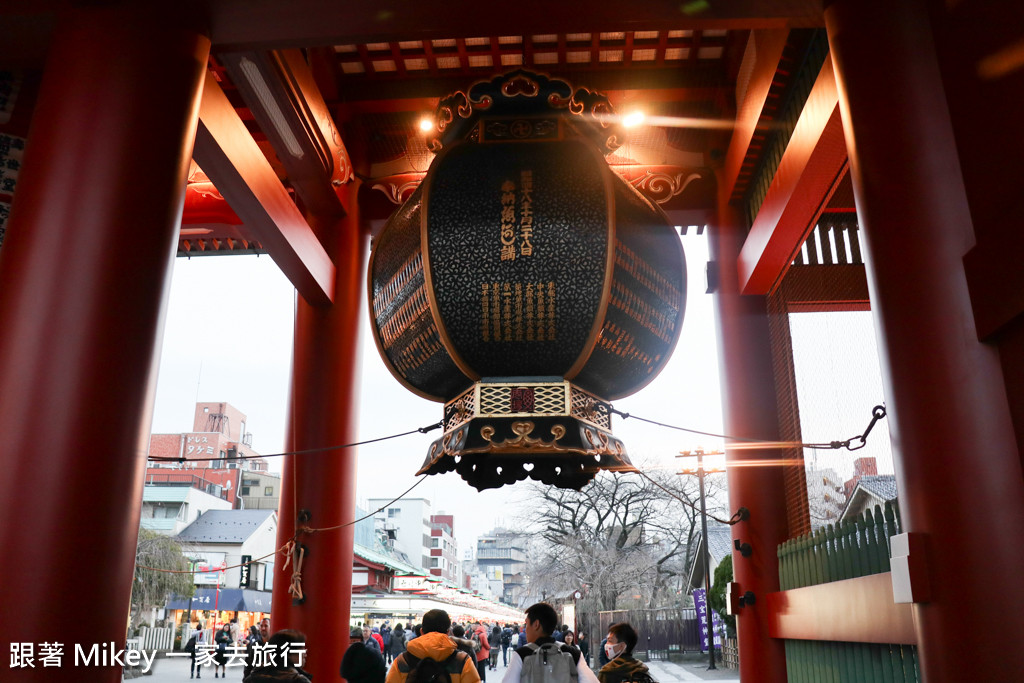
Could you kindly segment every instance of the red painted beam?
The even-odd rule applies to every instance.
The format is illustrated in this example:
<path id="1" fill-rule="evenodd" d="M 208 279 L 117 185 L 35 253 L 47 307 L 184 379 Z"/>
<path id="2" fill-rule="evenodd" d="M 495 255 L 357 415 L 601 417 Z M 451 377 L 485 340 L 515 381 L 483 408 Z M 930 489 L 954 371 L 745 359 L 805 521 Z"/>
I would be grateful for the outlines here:
<path id="1" fill-rule="evenodd" d="M 245 224 L 253 239 L 259 241 L 306 301 L 314 305 L 328 305 L 333 298 L 334 265 L 268 162 L 215 80 L 207 77 L 204 84 L 199 123 L 194 152 L 194 158 Z"/>
<path id="2" fill-rule="evenodd" d="M 838 103 L 838 95 L 831 59 L 827 59 L 809 96 L 759 212 L 741 250 L 737 266 L 740 290 L 744 294 L 767 294 L 786 270 L 826 204 L 830 191 L 846 167 L 847 159 L 846 146 Z"/>
<path id="3" fill-rule="evenodd" d="M 784 29 L 751 31 L 747 50 L 755 51 L 748 57 L 753 63 L 745 66 L 749 69 L 748 87 L 738 106 L 735 124 L 720 181 L 723 186 L 724 196 L 731 196 L 756 128 L 761 118 L 769 92 L 785 47 L 789 31 Z"/>
<path id="4" fill-rule="evenodd" d="M 772 637 L 805 640 L 896 644 L 917 644 L 912 604 L 894 604 L 890 572 L 873 575 L 767 594 L 767 611 L 770 615 L 769 632 Z"/>

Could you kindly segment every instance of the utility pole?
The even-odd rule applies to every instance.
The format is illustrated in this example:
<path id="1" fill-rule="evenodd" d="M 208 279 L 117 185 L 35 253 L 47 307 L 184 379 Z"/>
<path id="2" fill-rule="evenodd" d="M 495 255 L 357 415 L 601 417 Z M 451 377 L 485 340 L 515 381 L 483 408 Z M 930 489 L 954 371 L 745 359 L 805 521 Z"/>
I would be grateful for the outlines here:
<path id="1" fill-rule="evenodd" d="M 707 526 L 706 499 L 705 490 L 705 477 L 706 473 L 725 472 L 722 468 L 704 470 L 703 461 L 704 455 L 718 455 L 725 454 L 721 451 L 711 451 L 705 452 L 701 447 L 691 451 L 682 451 L 678 457 L 697 457 L 697 470 L 685 469 L 678 474 L 694 474 L 698 477 L 703 550 L 701 559 L 703 567 L 705 590 L 705 623 L 708 635 L 707 636 L 709 659 L 708 670 L 716 670 L 713 624 L 710 603 L 711 578 L 710 569 L 710 557 Z"/>

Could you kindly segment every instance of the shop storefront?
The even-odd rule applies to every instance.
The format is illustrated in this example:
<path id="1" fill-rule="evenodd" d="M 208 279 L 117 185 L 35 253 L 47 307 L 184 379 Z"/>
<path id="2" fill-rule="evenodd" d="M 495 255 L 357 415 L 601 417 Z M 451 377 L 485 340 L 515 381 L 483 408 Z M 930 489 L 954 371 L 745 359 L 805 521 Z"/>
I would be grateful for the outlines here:
<path id="1" fill-rule="evenodd" d="M 271 593 L 249 589 L 197 587 L 194 595 L 190 598 L 176 597 L 169 601 L 165 608 L 168 616 L 173 618 L 174 623 L 178 628 L 189 622 L 193 623 L 199 622 L 203 629 L 216 629 L 225 623 L 230 623 L 232 619 L 237 619 L 239 636 L 244 636 L 250 626 L 257 625 L 264 618 L 270 616 L 271 602 Z"/>

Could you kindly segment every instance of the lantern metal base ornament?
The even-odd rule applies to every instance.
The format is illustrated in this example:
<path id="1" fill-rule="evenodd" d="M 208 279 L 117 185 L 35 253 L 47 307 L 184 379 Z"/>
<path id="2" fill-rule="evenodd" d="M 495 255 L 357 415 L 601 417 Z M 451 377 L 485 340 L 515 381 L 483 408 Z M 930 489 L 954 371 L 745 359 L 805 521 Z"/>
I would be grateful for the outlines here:
<path id="1" fill-rule="evenodd" d="M 660 208 L 615 174 L 604 160 L 625 138 L 605 96 L 540 74 L 516 70 L 443 98 L 436 112 L 436 135 L 427 142 L 438 153 L 420 186 L 394 214 L 374 241 L 368 278 L 373 335 L 383 361 L 398 380 L 420 396 L 445 403 L 444 435 L 432 445 L 420 473 L 456 472 L 480 490 L 531 478 L 556 486 L 580 489 L 601 470 L 633 471 L 622 442 L 612 435 L 606 401 L 629 395 L 653 380 L 668 360 L 680 334 L 686 291 L 685 261 L 679 237 Z"/>
<path id="2" fill-rule="evenodd" d="M 509 382 L 479 382 L 445 406 L 444 435 L 431 444 L 426 460 L 417 474 L 436 474 L 454 471 L 478 490 L 501 487 L 529 477 L 560 488 L 580 489 L 592 480 L 599 470 L 636 471 L 626 453 L 624 444 L 610 432 L 610 415 L 604 401 L 566 381 L 537 379 L 537 381 Z"/>

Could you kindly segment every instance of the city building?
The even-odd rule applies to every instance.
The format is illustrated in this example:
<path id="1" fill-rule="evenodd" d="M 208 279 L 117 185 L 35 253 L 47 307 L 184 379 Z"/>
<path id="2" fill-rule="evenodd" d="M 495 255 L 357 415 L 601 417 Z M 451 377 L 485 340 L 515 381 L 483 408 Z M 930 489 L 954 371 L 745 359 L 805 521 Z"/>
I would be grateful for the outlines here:
<path id="1" fill-rule="evenodd" d="M 524 540 L 519 534 L 503 528 L 496 528 L 486 535 L 477 539 L 476 564 L 483 571 L 489 582 L 493 582 L 493 590 L 506 603 L 515 605 L 526 583 L 525 574 L 527 563 L 526 545 Z"/>
<path id="2" fill-rule="evenodd" d="M 142 528 L 168 535 L 177 535 L 204 513 L 211 510 L 231 510 L 231 503 L 221 497 L 210 494 L 201 488 L 187 483 L 168 483 L 170 484 L 152 485 L 148 484 L 144 487 L 141 519 L 140 524 Z"/>
<path id="3" fill-rule="evenodd" d="M 177 539 L 188 557 L 206 566 L 209 571 L 196 574 L 196 585 L 210 585 L 233 588 L 246 588 L 265 591 L 272 589 L 276 544 L 277 516 L 273 510 L 212 510 L 206 512 L 178 534 Z M 252 562 L 247 568 L 239 565 Z"/>
<path id="4" fill-rule="evenodd" d="M 883 506 L 888 502 L 897 501 L 898 493 L 895 475 L 862 475 L 853 488 L 845 508 L 842 512 L 838 521 L 843 522 L 849 519 L 853 519 L 868 509 L 872 509 L 874 515 L 874 506 Z"/>
<path id="5" fill-rule="evenodd" d="M 370 509 L 384 508 L 375 514 L 375 528 L 386 540 L 390 547 L 406 555 L 410 563 L 426 571 L 430 564 L 431 529 L 430 514 L 430 500 L 423 498 L 407 498 L 391 502 L 389 498 L 370 498 L 367 503 Z"/>
<path id="6" fill-rule="evenodd" d="M 243 631 L 270 613 L 276 551 L 277 515 L 273 510 L 228 510 L 208 510 L 178 534 L 177 538 L 193 570 L 194 594 L 188 598 L 173 597 L 166 606 L 169 618 L 179 627 L 187 620 L 201 620 L 208 629 L 237 618 Z"/>
<path id="7" fill-rule="evenodd" d="M 374 527 L 386 547 L 395 551 L 397 557 L 402 558 L 427 573 L 454 584 L 458 584 L 460 568 L 457 561 L 458 547 L 453 533 L 454 517 L 441 512 L 436 515 L 432 514 L 430 500 L 423 498 L 409 498 L 391 502 L 386 498 L 368 499 L 370 510 L 387 505 L 385 509 L 380 510 L 374 517 Z"/>
<path id="8" fill-rule="evenodd" d="M 454 516 L 442 513 L 430 516 L 430 563 L 428 567 L 431 574 L 458 586 L 461 567 L 457 560 L 458 554 L 458 547 L 453 533 L 454 521 Z"/>
<path id="9" fill-rule="evenodd" d="M 229 502 L 234 509 L 277 509 L 280 492 L 280 476 L 268 473 L 268 464 L 252 447 L 252 434 L 247 429 L 247 416 L 226 402 L 196 402 L 192 431 L 174 434 L 154 434 L 150 436 L 149 455 L 151 459 L 146 474 L 146 484 L 158 485 L 162 484 L 192 486 Z"/>
<path id="10" fill-rule="evenodd" d="M 281 479 L 280 475 L 257 470 L 243 470 L 239 472 L 240 482 L 238 486 L 237 500 L 241 509 L 270 509 L 277 510 L 279 504 Z"/>

